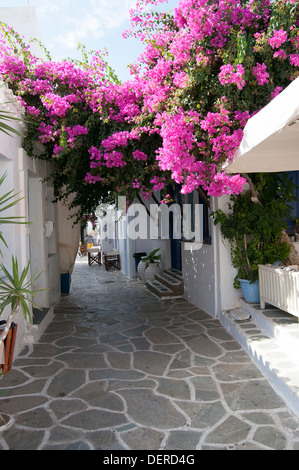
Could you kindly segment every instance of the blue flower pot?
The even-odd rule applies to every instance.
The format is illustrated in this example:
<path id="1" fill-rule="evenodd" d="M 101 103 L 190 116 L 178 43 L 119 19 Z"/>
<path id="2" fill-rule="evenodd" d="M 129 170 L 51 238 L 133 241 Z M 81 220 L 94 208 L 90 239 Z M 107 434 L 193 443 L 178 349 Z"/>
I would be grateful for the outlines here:
<path id="1" fill-rule="evenodd" d="M 244 298 L 245 301 L 249 303 L 259 303 L 260 301 L 259 285 L 259 281 L 257 280 L 256 282 L 252 283 L 251 284 L 249 280 L 239 279 L 239 280 L 241 287 L 242 294 Z"/>

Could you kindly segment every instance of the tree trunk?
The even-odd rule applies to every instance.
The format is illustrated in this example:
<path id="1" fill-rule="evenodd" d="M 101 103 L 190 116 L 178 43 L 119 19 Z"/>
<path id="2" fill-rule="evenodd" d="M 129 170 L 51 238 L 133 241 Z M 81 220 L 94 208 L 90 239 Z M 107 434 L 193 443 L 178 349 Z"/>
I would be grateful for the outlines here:
<path id="1" fill-rule="evenodd" d="M 288 266 L 291 265 L 298 265 L 299 267 L 299 255 L 294 245 L 290 239 L 288 235 L 285 230 L 283 230 L 281 240 L 281 242 L 286 242 L 290 247 L 290 253 L 288 259 L 283 261 L 284 264 Z"/>

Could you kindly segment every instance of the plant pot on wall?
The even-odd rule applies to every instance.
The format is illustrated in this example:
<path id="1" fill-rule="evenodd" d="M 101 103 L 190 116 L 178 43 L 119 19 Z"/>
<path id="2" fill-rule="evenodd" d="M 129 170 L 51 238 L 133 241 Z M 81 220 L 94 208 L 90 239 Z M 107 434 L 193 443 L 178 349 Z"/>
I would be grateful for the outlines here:
<path id="1" fill-rule="evenodd" d="M 17 324 L 12 323 L 7 335 L 4 341 L 4 347 L 2 351 L 0 348 L 0 370 L 2 374 L 6 374 L 10 370 L 12 366 L 15 344 L 17 332 Z M 0 334 L 3 326 L 4 327 L 6 322 L 1 320 L 0 325 Z"/>
<path id="2" fill-rule="evenodd" d="M 249 280 L 242 279 L 238 279 L 240 283 L 242 295 L 243 295 L 245 301 L 249 303 L 259 303 L 260 301 L 259 285 L 259 281 L 258 280 L 252 283 L 251 284 Z"/>
<path id="3" fill-rule="evenodd" d="M 157 255 L 157 252 L 161 249 L 159 248 L 158 248 L 154 250 L 147 256 L 146 257 L 142 257 L 140 263 L 139 261 L 138 270 L 138 274 L 141 279 L 143 282 L 147 282 L 153 280 L 154 280 L 155 274 L 161 272 L 160 265 L 160 263 L 161 255 Z"/>

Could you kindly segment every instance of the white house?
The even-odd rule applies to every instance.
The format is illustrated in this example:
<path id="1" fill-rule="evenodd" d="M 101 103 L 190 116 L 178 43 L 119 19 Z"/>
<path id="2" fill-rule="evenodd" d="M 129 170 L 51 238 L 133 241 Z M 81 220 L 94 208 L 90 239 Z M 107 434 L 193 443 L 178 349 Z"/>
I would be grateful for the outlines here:
<path id="1" fill-rule="evenodd" d="M 62 293 L 67 293 L 78 248 L 80 229 L 79 225 L 74 226 L 69 209 L 62 203 L 53 203 L 54 197 L 54 191 L 51 181 L 45 181 L 51 170 L 51 164 L 43 160 L 29 157 L 22 147 L 22 137 L 17 135 L 9 136 L 0 132 L 0 175 L 7 174 L 4 183 L 0 189 L 2 194 L 12 190 L 22 198 L 20 202 L 8 211 L 7 216 L 22 216 L 23 220 L 30 221 L 30 225 L 2 225 L 1 230 L 9 247 L 0 246 L 3 256 L 0 260 L 7 267 L 11 267 L 11 255 L 16 256 L 21 270 L 30 260 L 31 274 L 41 273 L 37 281 L 33 283 L 32 290 L 40 290 L 33 299 L 35 303 L 41 310 L 36 309 L 33 324 L 25 323 L 21 312 L 17 318 L 18 330 L 15 354 L 19 353 L 24 343 L 36 340 L 51 319 L 53 307 L 59 300 Z M 25 36 L 27 40 L 31 38 L 41 38 L 35 8 L 27 6 L 14 8 L 0 8 L 0 20 L 10 25 L 19 33 Z M 11 91 L 7 86 L 1 86 L 0 91 L 0 109 L 12 112 L 16 117 L 24 119 L 23 110 Z M 23 133 L 25 129 L 24 123 L 19 121 L 14 121 L 10 125 Z M 32 51 L 37 55 L 41 54 L 41 49 L 33 44 Z M 35 149 L 36 155 L 42 150 L 37 143 Z M 0 319 L 7 319 L 7 308 Z"/>
<path id="2" fill-rule="evenodd" d="M 58 230 L 58 219 L 57 206 L 52 202 L 54 197 L 52 182 L 43 182 L 44 178 L 49 175 L 49 166 L 47 162 L 29 157 L 22 148 L 21 136 L 0 133 L 0 175 L 7 174 L 4 182 L 0 189 L 2 195 L 12 190 L 22 199 L 13 207 L 2 213 L 3 217 L 8 216 L 23 217 L 25 221 L 29 221 L 31 225 L 17 224 L 5 224 L 0 227 L 8 246 L 1 246 L 2 256 L 1 261 L 10 271 L 12 254 L 17 257 L 20 269 L 26 266 L 31 259 L 31 274 L 42 272 L 40 276 L 32 286 L 33 290 L 44 289 L 32 299 L 45 314 L 60 298 L 60 266 L 58 244 L 59 239 Z M 19 120 L 23 118 L 22 109 L 7 86 L 0 87 L 0 105 L 2 110 L 11 111 Z M 38 327 L 26 325 L 19 311 L 17 320 L 18 326 L 18 333 L 16 347 L 16 353 L 21 349 L 25 338 L 30 339 Z M 24 123 L 17 121 L 10 125 L 22 133 L 25 129 Z M 6 318 L 5 310 L 2 319 Z"/>
<path id="3" fill-rule="evenodd" d="M 180 232 L 178 237 L 174 237 L 174 227 L 169 210 L 163 233 L 161 220 L 154 216 L 155 211 L 150 208 L 157 206 L 154 200 L 144 201 L 145 208 L 136 200 L 136 205 L 132 205 L 129 215 L 124 216 L 117 215 L 110 221 L 113 233 L 114 245 L 120 252 L 121 270 L 130 277 L 137 277 L 134 255 L 144 253 L 148 254 L 156 248 L 160 248 L 162 270 L 173 268 L 182 272 L 184 284 L 184 297 L 192 303 L 213 317 L 217 317 L 221 311 L 235 308 L 239 306 L 239 292 L 233 288 L 233 280 L 236 274 L 235 269 L 231 266 L 230 247 L 223 242 L 220 232 L 219 226 L 215 226 L 209 216 L 210 212 L 219 209 L 224 210 L 229 197 L 224 196 L 220 198 L 210 198 L 210 207 L 205 206 L 207 200 L 203 200 L 196 190 L 191 196 L 179 196 L 183 215 L 185 204 L 191 206 L 194 218 L 200 213 L 198 220 L 203 232 L 200 241 L 195 240 L 191 243 L 184 234 Z M 160 228 L 157 237 L 153 236 L 154 228 L 157 224 Z M 170 227 L 169 233 L 165 233 L 165 228 Z M 113 226 L 118 220 L 116 232 Z M 132 235 L 132 224 L 136 233 Z M 139 216 L 142 211 L 144 216 Z"/>

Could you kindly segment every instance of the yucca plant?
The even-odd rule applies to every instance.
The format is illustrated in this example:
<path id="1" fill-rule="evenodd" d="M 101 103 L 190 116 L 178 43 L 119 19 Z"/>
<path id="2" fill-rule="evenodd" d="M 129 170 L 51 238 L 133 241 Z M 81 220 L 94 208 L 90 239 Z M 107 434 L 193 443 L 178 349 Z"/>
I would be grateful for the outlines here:
<path id="1" fill-rule="evenodd" d="M 6 211 L 18 203 L 23 197 L 16 199 L 18 195 L 12 190 L 6 193 L 0 197 L 0 225 L 7 224 L 22 224 L 26 223 L 30 224 L 30 222 L 25 222 L 23 216 L 2 216 L 2 212 Z M 0 229 L 0 240 L 7 248 L 8 246 L 3 235 L 3 233 Z M 0 178 L 0 188 L 3 183 L 7 175 L 6 171 Z M 2 252 L 0 248 L 0 254 L 2 257 Z"/>
<path id="2" fill-rule="evenodd" d="M 32 291 L 30 287 L 38 279 L 41 273 L 35 276 L 35 274 L 28 279 L 28 274 L 30 266 L 30 260 L 20 274 L 19 273 L 18 261 L 16 257 L 12 256 L 12 273 L 10 274 L 6 267 L 2 264 L 0 264 L 0 269 L 4 275 L 0 280 L 0 316 L 3 312 L 6 306 L 10 306 L 11 312 L 7 320 L 4 328 L 0 336 L 0 342 L 4 340 L 6 337 L 14 318 L 21 307 L 25 320 L 30 319 L 32 322 L 32 318 L 29 307 L 31 303 L 35 308 L 40 308 L 33 303 L 32 298 L 38 292 L 42 291 L 44 289 Z"/>

